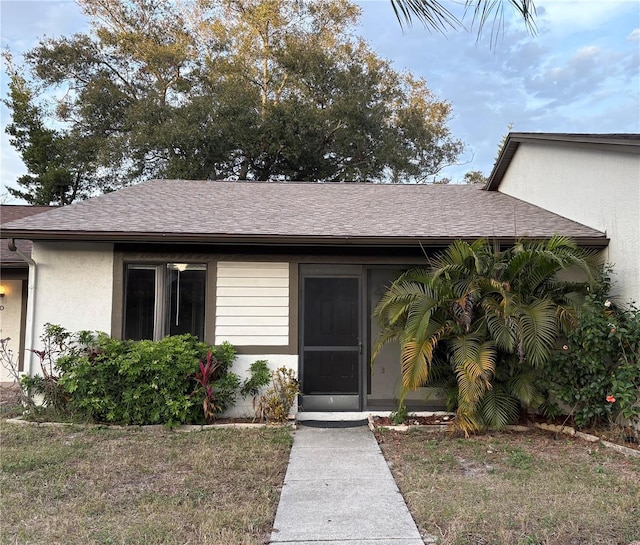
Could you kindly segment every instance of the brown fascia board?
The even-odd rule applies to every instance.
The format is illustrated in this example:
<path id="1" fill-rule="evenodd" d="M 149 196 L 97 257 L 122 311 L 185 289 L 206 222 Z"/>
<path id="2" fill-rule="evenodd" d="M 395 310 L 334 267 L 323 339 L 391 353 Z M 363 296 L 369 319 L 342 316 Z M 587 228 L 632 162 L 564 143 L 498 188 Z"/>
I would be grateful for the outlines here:
<path id="1" fill-rule="evenodd" d="M 28 270 L 28 265 L 26 262 L 22 261 L 2 261 L 1 266 L 2 270 L 9 269 L 15 270 L 16 269 L 21 269 Z"/>
<path id="2" fill-rule="evenodd" d="M 486 184 L 482 189 L 492 191 L 497 190 L 512 159 L 515 154 L 520 143 L 531 142 L 552 144 L 569 145 L 575 147 L 590 147 L 596 145 L 602 149 L 606 149 L 630 153 L 640 153 L 640 134 L 584 134 L 562 133 L 509 133 L 499 156 L 494 166 Z"/>
<path id="3" fill-rule="evenodd" d="M 485 238 L 505 245 L 512 244 L 520 240 L 531 239 L 538 240 L 542 237 L 511 236 L 467 237 L 335 237 L 279 235 L 239 235 L 164 233 L 125 233 L 121 232 L 33 231 L 13 230 L 6 233 L 7 238 L 41 241 L 115 242 L 122 242 L 160 244 L 172 243 L 193 244 L 244 245 L 286 246 L 294 247 L 317 246 L 343 246 L 388 247 L 422 245 L 426 247 L 445 246 L 457 240 L 462 239 L 471 241 L 480 238 Z M 609 240 L 605 235 L 600 237 L 573 237 L 579 246 L 601 248 L 608 246 Z"/>

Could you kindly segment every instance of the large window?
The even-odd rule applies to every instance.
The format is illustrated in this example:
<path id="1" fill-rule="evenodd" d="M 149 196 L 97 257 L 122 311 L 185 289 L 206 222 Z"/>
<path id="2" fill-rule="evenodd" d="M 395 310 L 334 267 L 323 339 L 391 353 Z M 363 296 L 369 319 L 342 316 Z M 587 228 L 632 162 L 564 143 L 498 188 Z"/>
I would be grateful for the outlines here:
<path id="1" fill-rule="evenodd" d="M 167 335 L 190 333 L 203 340 L 204 335 L 206 264 L 169 263 L 160 265 L 146 265 L 130 264 L 126 266 L 125 277 L 124 322 L 124 338 L 136 340 L 147 339 L 159 339 Z"/>

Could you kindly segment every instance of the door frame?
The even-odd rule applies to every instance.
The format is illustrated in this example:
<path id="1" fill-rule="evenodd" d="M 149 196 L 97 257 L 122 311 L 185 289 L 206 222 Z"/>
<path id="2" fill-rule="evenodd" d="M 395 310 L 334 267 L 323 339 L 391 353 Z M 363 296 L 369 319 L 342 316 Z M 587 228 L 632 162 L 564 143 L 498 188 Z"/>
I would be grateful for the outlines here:
<path id="1" fill-rule="evenodd" d="M 335 412 L 342 411 L 363 411 L 366 402 L 367 380 L 364 364 L 369 352 L 369 329 L 366 321 L 367 311 L 367 280 L 366 267 L 362 265 L 340 264 L 299 264 L 299 332 L 299 374 L 301 386 L 302 409 L 309 411 Z M 359 349 L 357 365 L 358 383 L 357 403 L 353 404 L 351 400 L 343 399 L 357 397 L 351 395 L 343 396 L 339 394 L 326 396 L 318 395 L 306 400 L 309 408 L 305 407 L 304 382 L 304 369 L 305 365 L 304 350 L 305 345 L 304 341 L 305 325 L 304 315 L 305 295 L 305 278 L 358 278 L 358 333 Z M 314 398 L 317 403 L 312 402 Z"/>

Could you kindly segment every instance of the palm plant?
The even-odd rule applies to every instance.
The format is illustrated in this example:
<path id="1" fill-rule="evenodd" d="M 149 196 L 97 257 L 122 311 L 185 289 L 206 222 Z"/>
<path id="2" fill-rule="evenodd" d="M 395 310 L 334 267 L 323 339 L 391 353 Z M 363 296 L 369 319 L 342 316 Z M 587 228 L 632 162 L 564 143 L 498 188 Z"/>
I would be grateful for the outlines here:
<path id="1" fill-rule="evenodd" d="M 427 27 L 442 32 L 448 29 L 456 29 L 464 25 L 440 0 L 390 0 L 397 18 L 401 25 L 406 24 L 410 25 L 415 17 Z M 464 0 L 465 13 L 471 11 L 474 23 L 478 24 L 478 36 L 482 33 L 484 25 L 493 17 L 493 25 L 492 34 L 496 33 L 495 25 L 503 23 L 505 3 L 510 5 L 522 19 L 530 32 L 535 33 L 536 29 L 534 17 L 536 12 L 533 0 Z"/>
<path id="2" fill-rule="evenodd" d="M 482 239 L 471 243 L 457 241 L 433 258 L 427 268 L 410 270 L 401 275 L 387 290 L 374 311 L 380 322 L 382 331 L 374 349 L 373 360 L 385 343 L 398 340 L 401 348 L 402 402 L 406 393 L 428 383 L 453 388 L 452 404 L 457 408 L 456 425 L 466 433 L 488 427 L 497 429 L 515 420 L 521 409 L 539 406 L 544 400 L 542 388 L 538 381 L 540 369 L 549 359 L 559 336 L 568 332 L 575 322 L 576 309 L 587 290 L 588 282 L 569 282 L 558 279 L 558 273 L 573 267 L 583 271 L 590 281 L 596 269 L 591 254 L 579 248 L 567 237 L 555 236 L 548 241 L 519 243 L 507 250 L 499 251 Z"/>

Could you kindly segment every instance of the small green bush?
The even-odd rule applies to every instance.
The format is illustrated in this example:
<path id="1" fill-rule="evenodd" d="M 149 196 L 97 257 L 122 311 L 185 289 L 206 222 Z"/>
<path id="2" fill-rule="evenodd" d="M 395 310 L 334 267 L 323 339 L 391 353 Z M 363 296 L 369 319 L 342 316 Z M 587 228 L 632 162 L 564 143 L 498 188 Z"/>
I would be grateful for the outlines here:
<path id="1" fill-rule="evenodd" d="M 391 412 L 390 417 L 391 420 L 394 425 L 400 425 L 404 424 L 407 420 L 409 415 L 407 407 L 402 403 L 400 403 L 396 411 Z"/>

